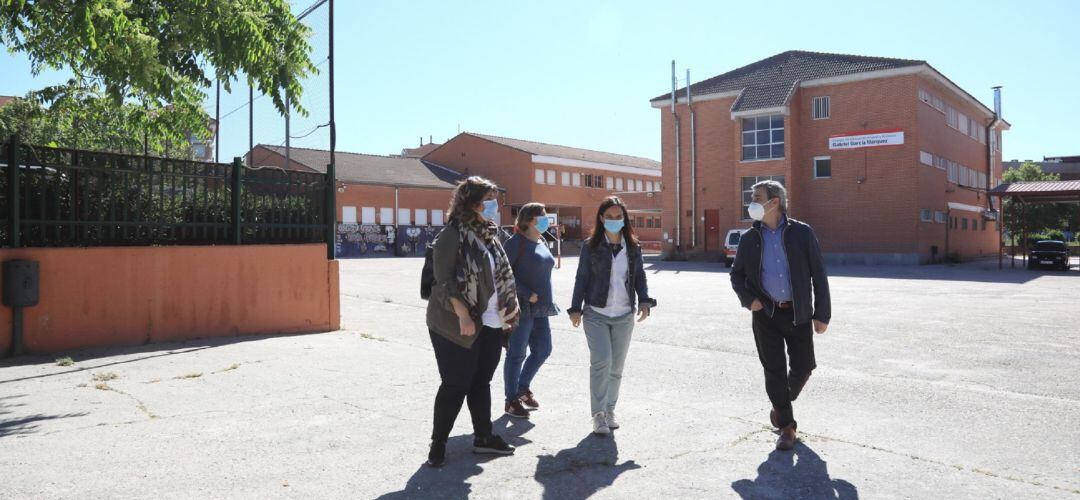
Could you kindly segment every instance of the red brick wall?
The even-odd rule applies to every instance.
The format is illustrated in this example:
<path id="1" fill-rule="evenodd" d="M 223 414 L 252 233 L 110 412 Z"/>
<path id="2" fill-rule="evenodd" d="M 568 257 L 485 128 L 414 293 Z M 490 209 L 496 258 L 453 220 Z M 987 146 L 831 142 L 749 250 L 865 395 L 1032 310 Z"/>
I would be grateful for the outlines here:
<path id="1" fill-rule="evenodd" d="M 698 207 L 696 217 L 686 215 L 691 210 L 689 113 L 684 103 L 676 107 L 681 125 L 682 214 L 675 213 L 674 121 L 669 107 L 661 107 L 664 230 L 674 240 L 676 215 L 683 219 L 682 242 L 684 249 L 692 250 L 691 230 L 697 224 L 697 251 L 702 249 L 705 236 L 701 219 L 705 210 L 714 209 L 720 212 L 719 234 L 750 224 L 742 219 L 741 178 L 745 176 L 784 175 L 789 192 L 790 215 L 814 225 L 826 253 L 917 253 L 928 258 L 931 244 L 944 253 L 944 224 L 919 223 L 919 209 L 944 210 L 948 201 L 985 206 L 985 195 L 960 188 L 946 194 L 946 172 L 919 163 L 920 148 L 943 155 L 966 166 L 985 171 L 986 146 L 945 125 L 945 115 L 918 101 L 918 85 L 930 85 L 916 75 L 797 89 L 790 101 L 790 114 L 785 117 L 785 159 L 748 162 L 741 161 L 741 121 L 731 119 L 730 108 L 735 97 L 695 102 Z M 850 150 L 828 150 L 829 135 L 898 127 L 905 131 L 904 145 Z M 996 252 L 997 238 L 992 222 L 985 232 L 976 232 L 950 232 L 950 250 L 967 257 Z M 813 120 L 811 115 L 814 96 L 830 96 L 830 119 Z M 979 109 L 964 104 L 945 89 L 928 88 L 971 117 L 981 116 Z M 813 157 L 830 156 L 832 171 L 830 179 L 814 179 Z M 969 219 L 979 214 L 963 212 Z"/>

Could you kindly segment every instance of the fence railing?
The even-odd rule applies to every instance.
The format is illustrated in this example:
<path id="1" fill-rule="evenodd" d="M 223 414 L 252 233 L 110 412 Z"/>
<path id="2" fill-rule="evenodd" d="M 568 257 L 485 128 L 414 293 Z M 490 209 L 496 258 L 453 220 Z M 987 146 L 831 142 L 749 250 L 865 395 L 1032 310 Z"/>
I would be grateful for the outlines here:
<path id="1" fill-rule="evenodd" d="M 242 165 L 240 159 L 224 164 L 26 145 L 10 139 L 0 147 L 0 240 L 0 247 L 33 247 L 322 243 L 333 242 L 332 210 L 333 190 L 327 173 L 289 171 L 276 168 L 251 169 Z"/>

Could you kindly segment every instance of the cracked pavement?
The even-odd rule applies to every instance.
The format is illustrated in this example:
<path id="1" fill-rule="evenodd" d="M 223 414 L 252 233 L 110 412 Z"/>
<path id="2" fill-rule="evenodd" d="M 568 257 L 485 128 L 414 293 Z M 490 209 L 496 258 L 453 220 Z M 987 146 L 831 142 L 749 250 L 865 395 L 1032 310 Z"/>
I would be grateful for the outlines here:
<path id="1" fill-rule="evenodd" d="M 343 331 L 327 334 L 226 339 L 82 351 L 0 362 L 0 466 L 8 473 L 0 485 L 0 498 L 192 498 L 589 498 L 1080 498 L 1080 437 L 1080 388 L 1072 382 L 1080 352 L 1080 329 L 1076 325 L 1080 273 L 996 271 L 996 262 L 911 268 L 831 268 L 835 319 L 827 334 L 816 337 L 818 367 L 795 407 L 802 440 L 793 453 L 773 452 L 774 434 L 767 424 L 768 405 L 746 313 L 738 308 L 724 267 L 710 263 L 648 263 L 650 289 L 660 302 L 652 318 L 637 327 L 627 363 L 619 409 L 622 427 L 609 439 L 589 436 L 587 352 L 583 334 L 562 317 L 553 319 L 554 351 L 533 385 L 542 407 L 527 422 L 499 416 L 495 428 L 518 449 L 515 456 L 494 458 L 471 455 L 467 409 L 459 417 L 443 470 L 423 468 L 438 377 L 417 294 L 420 259 L 341 261 Z M 567 258 L 555 275 L 556 294 L 565 310 L 577 259 Z M 501 368 L 492 384 L 497 417 L 502 393 Z M 69 354 L 76 365 L 59 367 L 52 360 Z"/>

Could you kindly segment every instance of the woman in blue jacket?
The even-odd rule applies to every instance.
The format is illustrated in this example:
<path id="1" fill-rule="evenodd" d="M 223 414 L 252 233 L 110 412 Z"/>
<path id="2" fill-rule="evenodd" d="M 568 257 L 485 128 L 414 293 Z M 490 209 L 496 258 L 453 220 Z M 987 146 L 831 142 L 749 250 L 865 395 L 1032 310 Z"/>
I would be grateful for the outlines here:
<path id="1" fill-rule="evenodd" d="M 517 287 L 518 299 L 522 312 L 519 324 L 509 338 L 504 369 L 505 411 L 507 415 L 517 418 L 529 418 L 529 409 L 536 409 L 540 406 L 530 388 L 531 382 L 552 350 L 552 339 L 549 317 L 559 314 L 560 310 L 553 302 L 551 274 L 556 261 L 544 241 L 543 233 L 547 231 L 549 222 L 544 205 L 537 203 L 528 203 L 519 210 L 516 221 L 517 233 L 503 244 L 508 257 L 511 262 Z"/>
<path id="2" fill-rule="evenodd" d="M 590 353 L 590 386 L 593 432 L 600 435 L 610 434 L 611 430 L 619 427 L 614 411 L 618 398 L 624 364 L 633 331 L 635 308 L 640 322 L 648 318 L 657 301 L 649 297 L 640 244 L 628 220 L 627 208 L 620 198 L 613 196 L 605 199 L 599 207 L 591 236 L 582 248 L 577 271 L 571 307 L 568 311 L 573 326 L 578 327 L 583 322 Z"/>

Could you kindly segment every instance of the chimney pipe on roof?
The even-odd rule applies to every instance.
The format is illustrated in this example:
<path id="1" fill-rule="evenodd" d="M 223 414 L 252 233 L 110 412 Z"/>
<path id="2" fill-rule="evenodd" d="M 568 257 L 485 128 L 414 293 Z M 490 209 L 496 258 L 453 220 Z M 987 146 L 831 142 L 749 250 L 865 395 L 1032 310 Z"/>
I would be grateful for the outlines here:
<path id="1" fill-rule="evenodd" d="M 993 86 L 994 100 L 994 111 L 996 118 L 1000 119 L 1002 114 L 1001 103 L 1001 86 Z"/>

